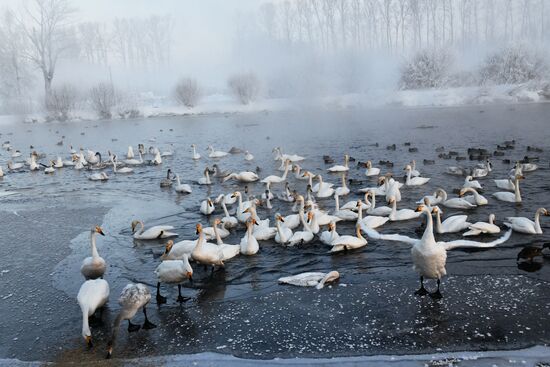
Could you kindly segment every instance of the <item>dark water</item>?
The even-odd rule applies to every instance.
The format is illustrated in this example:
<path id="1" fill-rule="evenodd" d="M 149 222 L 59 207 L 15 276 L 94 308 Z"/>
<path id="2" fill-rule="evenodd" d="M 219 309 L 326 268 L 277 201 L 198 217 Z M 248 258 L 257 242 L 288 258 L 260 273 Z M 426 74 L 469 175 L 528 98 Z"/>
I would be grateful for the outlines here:
<path id="1" fill-rule="evenodd" d="M 111 324 L 118 309 L 117 298 L 125 283 L 138 281 L 153 286 L 157 283 L 153 271 L 160 261 L 153 255 L 163 250 L 163 241 L 133 241 L 129 222 L 141 218 L 147 226 L 162 224 L 175 225 L 179 240 L 194 238 L 194 225 L 199 222 L 205 225 L 210 220 L 199 213 L 200 200 L 243 188 L 240 184 L 228 182 L 207 187 L 194 184 L 207 164 L 212 164 L 204 150 L 209 143 L 224 151 L 234 146 L 249 150 L 256 158 L 248 164 L 240 153 L 217 161 L 221 168 L 242 171 L 261 167 L 260 177 L 279 172 L 270 150 L 276 146 L 307 157 L 301 166 L 319 174 L 327 169 L 321 157 L 328 153 L 339 162 L 345 152 L 359 160 L 392 160 L 396 177 L 403 175 L 402 167 L 414 158 L 423 176 L 433 178 L 426 186 L 402 190 L 403 200 L 398 207 L 414 208 L 414 201 L 442 186 L 449 192 L 462 185 L 463 179 L 443 174 L 445 168 L 458 162 L 438 159 L 435 146 L 464 153 L 467 147 L 486 147 L 492 152 L 502 141 L 516 139 L 516 148 L 494 159 L 494 171 L 481 181 L 490 204 L 468 212 L 470 221 L 487 220 L 488 213 L 495 213 L 499 225 L 509 215 L 533 216 L 536 207 L 550 207 L 548 176 L 549 152 L 538 153 L 541 168 L 521 183 L 523 202 L 520 206 L 491 199 L 490 194 L 497 190 L 491 179 L 504 178 L 510 167 L 502 158 L 519 159 L 528 154 L 526 145 L 548 147 L 550 104 L 444 109 L 417 109 L 299 112 L 43 125 L 0 126 L 1 140 L 10 140 L 13 146 L 27 154 L 29 144 L 51 156 L 67 156 L 70 144 L 105 152 L 109 149 L 124 157 L 127 147 L 141 143 L 176 152 L 159 167 L 142 166 L 131 175 L 112 176 L 105 184 L 88 181 L 89 172 L 63 168 L 52 176 L 26 172 L 5 175 L 0 188 L 21 193 L 16 196 L 2 198 L 3 224 L 0 251 L 0 358 L 65 361 L 102 359 Z M 538 257 L 534 263 L 518 264 L 515 257 L 524 246 L 540 246 L 549 240 L 549 235 L 531 236 L 514 234 L 510 240 L 497 248 L 481 251 L 450 251 L 442 300 L 420 299 L 413 294 L 419 283 L 411 268 L 410 249 L 406 244 L 370 240 L 367 247 L 346 253 L 329 254 L 326 245 L 316 242 L 300 247 L 284 248 L 271 241 L 261 242 L 258 255 L 237 257 L 228 262 L 225 270 L 212 275 L 195 265 L 194 284 L 185 284 L 184 293 L 193 299 L 182 305 L 176 303 L 177 288 L 163 287 L 169 303 L 158 308 L 153 299 L 149 315 L 159 328 L 131 334 L 122 329 L 115 356 L 132 357 L 212 351 L 250 358 L 307 357 L 413 353 L 459 350 L 511 349 L 549 342 L 550 302 L 550 259 Z M 88 352 L 81 337 L 81 317 L 75 298 L 81 283 L 80 262 L 90 253 L 88 232 L 93 224 L 101 224 L 108 236 L 98 239 L 98 250 L 107 262 L 111 296 L 103 325 L 92 327 L 96 347 Z M 320 291 L 277 285 L 278 277 L 302 272 L 338 270 L 342 277 L 338 284 Z M 184 196 L 158 186 L 168 167 L 193 186 L 193 194 Z M 419 220 L 386 224 L 381 231 L 418 236 Z M 290 212 L 290 206 L 275 200 L 273 210 L 259 209 L 260 218 Z M 374 185 L 352 161 L 351 178 L 363 180 L 350 189 Z M 196 143 L 203 158 L 195 163 L 190 157 L 190 144 Z M 238 243 L 245 232 L 241 228 L 226 239 L 225 243 Z M 304 192 L 306 182 L 289 179 L 292 188 Z M 337 226 L 340 234 L 354 232 L 352 223 Z M 259 195 L 264 188 L 259 184 L 249 184 L 252 193 Z M 339 176 L 324 174 L 325 180 L 339 185 Z M 333 200 L 323 200 L 320 206 L 332 210 Z M 543 231 L 550 233 L 550 222 L 542 218 Z M 3 150 L 0 158 L 4 169 L 9 154 Z M 409 153 L 405 141 L 418 148 L 418 153 Z M 436 159 L 435 165 L 422 165 L 422 159 Z M 386 150 L 386 145 L 396 143 L 397 151 Z M 65 146 L 55 145 L 65 135 Z M 473 165 L 477 162 L 464 161 L 457 164 Z M 343 201 L 360 197 L 353 193 Z M 461 236 L 443 235 L 442 240 Z M 447 208 L 445 215 L 457 213 Z"/>

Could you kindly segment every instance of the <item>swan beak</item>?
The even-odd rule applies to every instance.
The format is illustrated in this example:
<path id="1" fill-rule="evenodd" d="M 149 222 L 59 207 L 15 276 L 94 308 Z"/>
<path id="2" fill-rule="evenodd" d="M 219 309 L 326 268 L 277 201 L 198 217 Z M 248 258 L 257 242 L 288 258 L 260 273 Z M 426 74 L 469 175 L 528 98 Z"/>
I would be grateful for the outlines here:
<path id="1" fill-rule="evenodd" d="M 196 232 L 197 236 L 202 230 L 202 228 L 201 224 L 197 224 L 196 227 Z"/>
<path id="2" fill-rule="evenodd" d="M 419 205 L 416 209 L 416 210 L 414 211 L 419 212 L 423 211 L 424 207 L 423 205 Z"/>
<path id="3" fill-rule="evenodd" d="M 550 216 L 550 212 L 547 210 L 546 210 L 544 215 L 546 216 Z"/>
<path id="4" fill-rule="evenodd" d="M 284 223 L 285 222 L 284 218 L 280 216 L 279 219 L 280 221 Z M 545 215 L 548 215 L 548 211 L 547 214 Z"/>
<path id="5" fill-rule="evenodd" d="M 186 275 L 188 278 L 188 279 L 192 281 L 192 272 L 187 272 Z"/>
<path id="6" fill-rule="evenodd" d="M 96 232 L 101 235 L 104 236 L 105 236 L 104 232 L 102 231 L 101 227 L 97 226 L 99 227 L 96 227 Z"/>
<path id="7" fill-rule="evenodd" d="M 250 212 L 249 208 L 247 208 L 243 211 L 243 215 L 245 213 L 249 213 Z"/>
<path id="8" fill-rule="evenodd" d="M 113 348 L 111 346 L 109 347 L 108 348 L 106 359 L 110 359 L 112 355 Z"/>
<path id="9" fill-rule="evenodd" d="M 255 225 L 259 225 L 257 221 L 254 219 L 252 221 Z"/>
<path id="10" fill-rule="evenodd" d="M 86 343 L 88 348 L 92 348 L 93 346 L 92 337 L 90 336 L 85 336 Z"/>

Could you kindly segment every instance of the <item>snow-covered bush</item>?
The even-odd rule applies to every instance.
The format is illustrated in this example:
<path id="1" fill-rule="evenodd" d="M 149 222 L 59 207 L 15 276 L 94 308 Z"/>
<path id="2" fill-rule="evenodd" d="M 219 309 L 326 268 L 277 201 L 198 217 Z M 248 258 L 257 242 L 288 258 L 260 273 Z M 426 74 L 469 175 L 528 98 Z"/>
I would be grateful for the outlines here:
<path id="1" fill-rule="evenodd" d="M 117 94 L 114 88 L 111 84 L 107 83 L 100 83 L 92 88 L 90 92 L 91 105 L 93 109 L 98 115 L 99 117 L 104 119 L 108 119 L 112 118 L 112 111 L 114 107 L 117 103 Z"/>
<path id="2" fill-rule="evenodd" d="M 536 51 L 525 45 L 511 45 L 503 48 L 488 56 L 481 68 L 479 74 L 482 83 L 509 84 L 515 84 L 530 81 L 544 79 L 548 74 L 549 69 L 547 60 L 542 53 Z"/>
<path id="3" fill-rule="evenodd" d="M 196 80 L 192 78 L 182 78 L 177 84 L 175 88 L 175 96 L 178 102 L 189 108 L 195 107 L 201 97 L 201 90 Z"/>
<path id="4" fill-rule="evenodd" d="M 137 95 L 133 93 L 126 93 L 116 92 L 116 105 L 113 109 L 118 118 L 123 119 L 135 118 L 142 117 L 138 106 L 139 104 Z"/>
<path id="5" fill-rule="evenodd" d="M 72 111 L 74 111 L 77 102 L 78 94 L 76 89 L 74 86 L 67 84 L 61 86 L 53 88 L 50 96 L 47 102 L 46 106 L 50 115 L 49 117 L 52 119 L 56 119 L 60 121 L 64 121 L 68 120 Z"/>
<path id="6" fill-rule="evenodd" d="M 403 89 L 415 89 L 440 87 L 446 85 L 453 65 L 453 57 L 449 51 L 444 49 L 437 49 L 433 50 L 422 50 L 418 52 L 402 67 L 400 79 L 400 87 Z"/>
<path id="7" fill-rule="evenodd" d="M 231 90 L 241 103 L 246 105 L 254 101 L 258 98 L 260 91 L 260 81 L 254 73 L 244 73 L 242 74 L 237 74 L 230 77 L 228 81 L 228 85 Z"/>

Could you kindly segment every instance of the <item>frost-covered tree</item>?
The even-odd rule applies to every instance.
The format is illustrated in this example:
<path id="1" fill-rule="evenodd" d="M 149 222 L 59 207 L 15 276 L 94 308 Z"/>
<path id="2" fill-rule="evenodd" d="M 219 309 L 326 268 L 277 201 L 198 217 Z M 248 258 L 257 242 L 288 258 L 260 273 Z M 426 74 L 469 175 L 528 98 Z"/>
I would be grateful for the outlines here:
<path id="1" fill-rule="evenodd" d="M 177 84 L 174 91 L 176 100 L 180 103 L 189 108 L 196 106 L 201 96 L 201 90 L 196 79 L 191 78 L 187 77 L 180 80 Z"/>
<path id="2" fill-rule="evenodd" d="M 78 93 L 75 87 L 68 84 L 66 84 L 61 86 L 52 88 L 51 94 L 46 106 L 49 112 L 51 117 L 60 121 L 65 121 L 69 119 L 71 112 L 73 112 L 76 106 Z"/>
<path id="3" fill-rule="evenodd" d="M 401 71 L 400 83 L 401 89 L 434 88 L 444 86 L 449 77 L 453 62 L 453 58 L 450 52 L 444 49 L 426 49 L 418 52 L 404 65 Z"/>
<path id="4" fill-rule="evenodd" d="M 111 84 L 107 83 L 100 83 L 94 87 L 90 91 L 90 96 L 91 106 L 100 118 L 108 119 L 112 118 L 113 110 L 117 103 L 117 94 L 114 88 Z"/>
<path id="5" fill-rule="evenodd" d="M 236 74 L 230 77 L 228 81 L 228 85 L 233 93 L 242 104 L 248 104 L 254 101 L 258 98 L 260 91 L 260 82 L 257 76 L 253 73 L 249 72 L 249 73 Z"/>

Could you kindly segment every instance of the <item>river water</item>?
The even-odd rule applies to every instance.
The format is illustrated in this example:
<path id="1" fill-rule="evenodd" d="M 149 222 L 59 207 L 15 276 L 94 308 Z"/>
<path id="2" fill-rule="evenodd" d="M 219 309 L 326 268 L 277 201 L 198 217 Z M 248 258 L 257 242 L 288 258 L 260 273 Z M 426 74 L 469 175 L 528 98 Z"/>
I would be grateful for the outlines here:
<path id="1" fill-rule="evenodd" d="M 481 182 L 490 204 L 468 212 L 470 221 L 487 220 L 488 213 L 495 213 L 499 225 L 507 215 L 532 217 L 537 207 L 550 207 L 548 149 L 541 153 L 526 152 L 527 145 L 548 147 L 550 104 L 422 109 L 266 112 L 257 114 L 159 118 L 142 120 L 10 125 L 0 126 L 1 138 L 28 155 L 30 145 L 51 157 L 68 157 L 69 145 L 93 149 L 107 156 L 107 149 L 124 156 L 128 146 L 140 143 L 175 152 L 159 166 L 141 166 L 132 175 L 111 175 L 110 181 L 99 183 L 86 179 L 90 172 L 64 168 L 51 175 L 26 172 L 7 174 L 0 183 L 0 189 L 18 194 L 0 198 L 3 219 L 0 258 L 0 358 L 58 361 L 90 361 L 103 358 L 112 322 L 119 308 L 116 300 L 125 284 L 138 281 L 150 285 L 153 292 L 156 284 L 155 271 L 165 240 L 134 241 L 129 224 L 137 218 L 149 225 L 172 224 L 180 239 L 193 239 L 196 222 L 205 225 L 221 211 L 207 219 L 197 209 L 204 198 L 243 189 L 237 182 L 217 183 L 208 188 L 195 184 L 205 167 L 216 163 L 223 169 L 239 171 L 261 168 L 260 177 L 278 173 L 271 151 L 275 147 L 307 157 L 302 166 L 339 186 L 339 176 L 328 174 L 322 156 L 329 155 L 341 164 L 344 152 L 361 161 L 392 160 L 395 178 L 402 178 L 404 165 L 415 158 L 422 175 L 433 179 L 425 186 L 404 190 L 400 207 L 415 208 L 415 201 L 439 187 L 458 189 L 464 179 L 442 173 L 448 165 L 472 166 L 478 162 L 439 159 L 435 147 L 458 151 L 464 157 L 467 147 L 482 147 L 494 151 L 504 140 L 516 140 L 516 147 L 493 159 L 494 171 Z M 355 356 L 521 348 L 550 342 L 550 257 L 537 257 L 533 263 L 517 263 L 516 256 L 526 246 L 541 246 L 550 239 L 547 233 L 537 236 L 514 234 L 508 242 L 489 250 L 455 250 L 449 253 L 442 301 L 413 295 L 419 280 L 411 267 L 410 246 L 401 243 L 370 240 L 366 248 L 332 255 L 321 242 L 286 249 L 272 241 L 261 242 L 257 256 L 239 256 L 226 263 L 226 269 L 212 274 L 195 265 L 194 283 L 185 283 L 183 293 L 193 299 L 181 305 L 176 302 L 177 287 L 162 287 L 168 303 L 159 307 L 153 298 L 149 307 L 150 319 L 159 327 L 130 334 L 122 327 L 114 358 L 217 352 L 247 358 Z M 92 326 L 95 348 L 87 350 L 81 336 L 81 314 L 75 297 L 83 280 L 79 270 L 82 259 L 90 254 L 89 229 L 99 223 L 107 235 L 98 239 L 98 249 L 109 265 L 105 278 L 112 291 L 102 324 Z M 540 168 L 522 181 L 522 205 L 499 202 L 489 196 L 497 190 L 491 179 L 504 178 L 511 166 L 502 159 L 518 160 L 527 155 L 540 157 Z M 277 278 L 302 272 L 339 270 L 341 281 L 322 290 L 278 285 Z M 193 194 L 183 195 L 158 187 L 168 168 L 179 174 L 183 182 L 193 185 Z M 239 153 L 216 161 L 207 158 L 206 146 L 226 151 L 235 146 L 255 154 L 255 160 L 247 163 Z M 381 231 L 419 237 L 420 220 L 385 224 Z M 357 189 L 374 183 L 351 161 L 352 193 L 344 201 L 358 198 Z M 259 208 L 260 218 L 272 218 L 277 211 L 288 215 L 291 205 L 275 200 L 273 209 Z M 245 232 L 241 227 L 224 242 L 237 244 Z M 191 159 L 191 144 L 196 143 L 203 158 L 196 162 Z M 306 182 L 288 178 L 291 186 L 303 194 Z M 353 224 L 338 225 L 339 234 L 353 233 Z M 264 186 L 249 183 L 250 194 L 260 195 Z M 331 199 L 319 201 L 322 208 L 332 209 L 335 203 Z M 5 171 L 9 153 L 2 151 L 0 161 Z M 550 222 L 542 218 L 542 230 L 550 234 Z M 460 238 L 456 234 L 439 236 L 443 239 Z M 409 153 L 406 141 L 419 152 Z M 423 159 L 435 160 L 435 164 L 423 165 Z M 64 146 L 56 145 L 64 134 Z M 459 212 L 447 208 L 445 215 Z M 385 149 L 395 143 L 396 150 Z"/>

